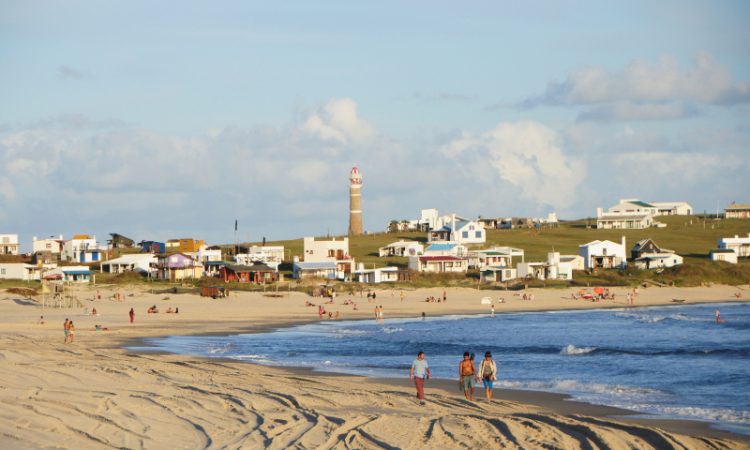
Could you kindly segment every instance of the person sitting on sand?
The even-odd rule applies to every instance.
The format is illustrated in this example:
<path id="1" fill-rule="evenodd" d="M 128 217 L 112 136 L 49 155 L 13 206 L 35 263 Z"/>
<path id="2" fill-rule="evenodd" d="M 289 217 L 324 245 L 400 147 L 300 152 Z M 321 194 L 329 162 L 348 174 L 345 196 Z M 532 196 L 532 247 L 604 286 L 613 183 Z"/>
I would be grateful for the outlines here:
<path id="1" fill-rule="evenodd" d="M 168 309 L 166 311 L 167 314 L 171 314 L 173 313 L 173 309 L 170 307 L 168 307 Z"/>
<path id="2" fill-rule="evenodd" d="M 740 291 L 736 291 L 738 292 L 735 292 L 734 296 L 739 299 L 740 297 L 741 299 L 742 293 Z"/>
<path id="3" fill-rule="evenodd" d="M 175 314 L 179 314 L 179 307 L 176 307 L 175 310 Z"/>
<path id="4" fill-rule="evenodd" d="M 94 307 L 91 312 L 92 317 L 93 316 L 97 316 L 99 315 L 96 308 Z"/>
<path id="5" fill-rule="evenodd" d="M 340 318 L 340 312 L 338 311 L 336 311 L 335 316 L 335 320 L 339 320 Z"/>
<path id="6" fill-rule="evenodd" d="M 333 316 L 333 313 L 329 311 L 328 314 L 328 320 L 331 320 Z"/>
<path id="7" fill-rule="evenodd" d="M 155 314 L 159 312 L 157 307 L 155 306 L 157 305 L 152 305 L 152 307 L 148 308 L 147 313 L 150 314 Z"/>
<path id="8" fill-rule="evenodd" d="M 39 316 L 41 317 L 37 320 L 37 324 L 40 325 L 44 325 L 45 323 L 44 317 L 43 316 Z"/>

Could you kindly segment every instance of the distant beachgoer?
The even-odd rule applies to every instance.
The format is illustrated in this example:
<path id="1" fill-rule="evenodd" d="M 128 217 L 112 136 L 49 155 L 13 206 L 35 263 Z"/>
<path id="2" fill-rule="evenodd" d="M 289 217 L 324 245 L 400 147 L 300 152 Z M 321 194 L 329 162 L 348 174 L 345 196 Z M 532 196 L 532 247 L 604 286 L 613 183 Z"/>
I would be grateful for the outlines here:
<path id="1" fill-rule="evenodd" d="M 379 317 L 382 322 L 384 319 L 384 309 L 382 305 L 380 305 L 379 310 Z"/>
<path id="2" fill-rule="evenodd" d="M 99 290 L 97 290 L 96 293 L 96 298 L 97 300 L 101 300 L 101 294 Z"/>
<path id="3" fill-rule="evenodd" d="M 333 312 L 329 311 L 328 314 L 328 320 L 332 320 L 333 316 Z"/>
<path id="4" fill-rule="evenodd" d="M 400 293 L 400 300 L 402 304 L 404 299 L 404 294 L 402 290 Z"/>
<path id="5" fill-rule="evenodd" d="M 69 321 L 68 324 L 68 338 L 70 343 L 74 342 L 75 331 L 75 327 L 74 326 L 73 321 Z"/>
<path id="6" fill-rule="evenodd" d="M 467 400 L 474 401 L 473 396 L 471 396 L 471 380 L 476 374 L 475 367 L 471 360 L 469 352 L 464 352 L 463 359 L 459 364 L 459 383 Z"/>
<path id="7" fill-rule="evenodd" d="M 69 326 L 69 322 L 70 322 L 68 318 L 65 318 L 64 325 L 63 324 L 64 330 L 64 343 L 67 343 L 68 338 Z"/>
<path id="8" fill-rule="evenodd" d="M 166 311 L 167 314 L 172 314 L 174 312 L 172 308 L 170 307 L 168 307 L 168 309 Z"/>
<path id="9" fill-rule="evenodd" d="M 178 314 L 179 312 L 179 307 L 176 307 L 175 310 L 175 314 Z"/>
<path id="10" fill-rule="evenodd" d="M 422 320 L 426 320 L 426 316 L 425 312 L 422 312 L 421 314 Z"/>
<path id="11" fill-rule="evenodd" d="M 447 300 L 447 295 L 445 289 L 443 292 L 443 297 L 442 295 L 443 302 L 446 302 Z"/>
<path id="12" fill-rule="evenodd" d="M 495 311 L 494 304 L 492 304 L 491 307 L 490 316 L 494 318 L 495 316 Z"/>
<path id="13" fill-rule="evenodd" d="M 336 311 L 335 315 L 335 319 L 338 320 L 340 319 L 340 312 L 338 311 Z"/>
<path id="14" fill-rule="evenodd" d="M 719 309 L 716 309 L 715 312 L 715 316 L 716 322 L 717 324 L 721 324 L 723 321 L 721 317 L 721 315 Z"/>
<path id="15" fill-rule="evenodd" d="M 322 320 L 323 316 L 325 313 L 325 311 L 322 305 L 319 305 L 318 308 L 319 319 Z"/>
<path id="16" fill-rule="evenodd" d="M 96 307 L 92 308 L 91 315 L 94 316 L 98 316 L 98 313 L 96 308 L 94 308 Z"/>
<path id="17" fill-rule="evenodd" d="M 372 294 L 372 299 L 375 300 L 376 298 L 376 293 L 374 290 Z"/>
<path id="18" fill-rule="evenodd" d="M 134 319 L 135 313 L 133 308 L 131 308 L 129 312 L 129 319 L 131 324 L 134 323 Z"/>
<path id="19" fill-rule="evenodd" d="M 374 309 L 375 319 L 377 322 L 379 319 L 379 307 L 376 305 Z"/>
<path id="20" fill-rule="evenodd" d="M 739 299 L 740 297 L 741 299 L 742 293 L 740 291 L 736 291 L 738 292 L 735 292 L 734 296 Z"/>
<path id="21" fill-rule="evenodd" d="M 492 389 L 497 376 L 497 370 L 496 363 L 492 359 L 491 353 L 489 351 L 485 353 L 485 357 L 480 364 L 479 369 L 479 375 L 482 379 L 485 389 L 485 393 L 487 401 L 492 401 Z"/>
<path id="22" fill-rule="evenodd" d="M 419 350 L 417 358 L 414 360 L 410 370 L 410 379 L 414 381 L 417 393 L 417 398 L 420 402 L 420 405 L 424 405 L 424 381 L 430 377 L 430 373 L 429 366 L 425 358 L 425 353 Z"/>
<path id="23" fill-rule="evenodd" d="M 44 316 L 40 316 L 40 317 L 37 322 L 38 325 L 44 325 L 45 323 Z"/>

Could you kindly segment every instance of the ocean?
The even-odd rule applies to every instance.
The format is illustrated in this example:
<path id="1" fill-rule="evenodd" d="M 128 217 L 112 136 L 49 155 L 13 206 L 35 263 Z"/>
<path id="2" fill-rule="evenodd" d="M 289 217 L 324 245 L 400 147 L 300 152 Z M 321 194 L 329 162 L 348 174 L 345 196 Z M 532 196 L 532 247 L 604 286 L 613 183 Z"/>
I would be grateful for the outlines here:
<path id="1" fill-rule="evenodd" d="M 750 304 L 723 304 L 575 311 L 498 314 L 494 316 L 448 316 L 423 319 L 386 319 L 382 324 L 371 321 L 327 321 L 281 329 L 266 333 L 223 336 L 174 336 L 146 340 L 147 348 L 183 354 L 228 358 L 267 365 L 306 367 L 319 370 L 379 377 L 405 377 L 419 349 L 425 351 L 434 378 L 456 379 L 458 363 L 464 351 L 475 352 L 478 363 L 486 351 L 491 351 L 498 365 L 499 377 L 498 387 L 546 391 L 568 394 L 577 400 L 630 409 L 663 417 L 704 420 L 750 435 Z M 725 323 L 717 324 L 713 314 L 718 307 Z"/>

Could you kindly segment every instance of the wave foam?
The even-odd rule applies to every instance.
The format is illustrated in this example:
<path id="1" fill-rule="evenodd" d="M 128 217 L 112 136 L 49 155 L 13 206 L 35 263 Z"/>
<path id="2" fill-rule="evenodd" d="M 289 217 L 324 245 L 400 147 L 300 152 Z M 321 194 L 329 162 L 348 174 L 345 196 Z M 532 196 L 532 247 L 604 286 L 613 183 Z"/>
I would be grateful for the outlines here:
<path id="1" fill-rule="evenodd" d="M 581 355 L 590 353 L 596 350 L 596 347 L 576 347 L 575 345 L 569 344 L 560 351 L 560 355 Z"/>

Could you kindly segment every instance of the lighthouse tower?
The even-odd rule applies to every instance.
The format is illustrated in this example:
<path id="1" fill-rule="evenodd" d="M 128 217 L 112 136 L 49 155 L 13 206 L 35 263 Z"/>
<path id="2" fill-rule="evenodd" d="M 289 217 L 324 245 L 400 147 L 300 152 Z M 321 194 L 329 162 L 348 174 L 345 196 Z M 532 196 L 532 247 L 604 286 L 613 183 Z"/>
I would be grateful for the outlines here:
<path id="1" fill-rule="evenodd" d="M 362 180 L 361 175 L 357 167 L 355 166 L 351 169 L 350 176 L 350 207 L 349 230 L 349 235 L 352 236 L 363 235 L 361 200 L 361 194 Z"/>

